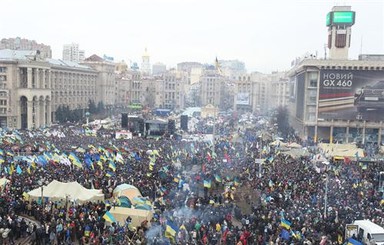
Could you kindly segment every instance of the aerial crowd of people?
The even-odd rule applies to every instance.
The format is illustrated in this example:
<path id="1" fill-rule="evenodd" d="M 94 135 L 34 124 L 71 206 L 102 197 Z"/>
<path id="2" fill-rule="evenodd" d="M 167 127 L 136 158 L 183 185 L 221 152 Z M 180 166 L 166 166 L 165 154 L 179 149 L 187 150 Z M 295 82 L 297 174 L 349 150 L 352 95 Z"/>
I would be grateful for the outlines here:
<path id="1" fill-rule="evenodd" d="M 377 190 L 379 183 L 378 173 L 384 170 L 382 162 L 372 162 L 364 167 L 357 161 L 333 161 L 319 169 L 314 157 L 322 152 L 314 145 L 307 145 L 294 135 L 290 135 L 286 140 L 304 145 L 306 154 L 294 156 L 276 146 L 272 146 L 273 137 L 264 137 L 276 133 L 274 128 L 268 126 L 268 122 L 239 128 L 228 120 L 222 119 L 221 123 L 216 125 L 214 141 L 184 141 L 173 137 L 120 139 L 114 137 L 115 128 L 104 129 L 102 134 L 89 134 L 80 126 L 57 126 L 47 129 L 29 130 L 2 130 L 1 135 L 2 144 L 0 153 L 1 177 L 6 178 L 0 192 L 0 244 L 14 244 L 25 239 L 31 244 L 222 244 L 230 245 L 275 244 L 344 244 L 345 225 L 359 219 L 368 219 L 383 227 L 384 221 L 382 193 Z M 106 212 L 119 205 L 113 197 L 115 187 L 124 183 L 136 186 L 152 207 L 153 217 L 136 226 L 132 226 L 132 217 L 127 216 L 124 222 L 110 222 L 105 219 Z M 66 199 L 55 201 L 45 197 L 37 199 L 30 199 L 28 192 L 49 183 L 54 180 L 65 182 L 76 181 L 88 189 L 101 189 L 106 201 L 80 203 L 76 200 Z"/>

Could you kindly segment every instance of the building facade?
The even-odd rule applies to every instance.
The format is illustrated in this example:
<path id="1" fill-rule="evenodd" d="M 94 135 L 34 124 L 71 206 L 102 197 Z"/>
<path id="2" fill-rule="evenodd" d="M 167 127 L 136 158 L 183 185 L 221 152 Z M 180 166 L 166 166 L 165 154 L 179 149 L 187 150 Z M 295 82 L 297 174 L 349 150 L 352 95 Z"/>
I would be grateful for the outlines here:
<path id="1" fill-rule="evenodd" d="M 9 39 L 3 38 L 0 42 L 0 50 L 5 49 L 17 50 L 32 51 L 39 51 L 40 54 L 39 54 L 41 58 L 52 58 L 52 51 L 50 46 L 48 45 L 40 44 L 38 43 L 34 40 L 30 40 L 18 37 L 14 38 L 7 38 Z"/>
<path id="2" fill-rule="evenodd" d="M 84 60 L 83 65 L 91 67 L 93 70 L 97 71 L 96 96 L 96 101 L 95 99 L 96 104 L 101 102 L 107 107 L 112 107 L 115 103 L 116 89 L 115 82 L 116 84 L 115 63 L 107 61 L 100 57 L 96 55 L 92 55 Z"/>
<path id="3" fill-rule="evenodd" d="M 93 64 L 98 70 L 93 67 L 72 62 L 52 59 L 42 59 L 36 51 L 26 51 L 0 50 L 0 126 L 3 127 L 22 129 L 30 129 L 50 126 L 55 120 L 55 112 L 61 106 L 67 106 L 71 110 L 81 110 L 85 113 L 88 108 L 90 101 L 98 102 L 102 102 L 107 106 L 109 101 L 112 105 L 112 99 L 116 95 L 109 90 L 104 90 L 105 94 L 99 93 L 99 88 L 111 86 L 115 92 L 115 77 L 107 74 L 114 71 L 114 66 L 111 64 Z M 113 83 L 109 83 L 112 79 Z"/>
<path id="4" fill-rule="evenodd" d="M 165 64 L 158 62 L 154 64 L 153 63 L 152 70 L 152 74 L 153 76 L 160 75 L 166 72 L 167 71 L 166 66 Z"/>
<path id="5" fill-rule="evenodd" d="M 287 72 L 273 72 L 271 75 L 271 79 L 270 102 L 271 108 L 286 107 L 289 105 L 290 93 L 290 85 L 288 77 L 286 73 Z"/>
<path id="6" fill-rule="evenodd" d="M 84 113 L 87 111 L 90 101 L 97 101 L 97 88 L 96 86 L 98 78 L 98 72 L 87 66 L 72 62 L 59 60 L 49 59 L 48 62 L 50 66 L 51 80 L 52 87 L 51 85 L 52 104 L 51 102 L 52 111 L 55 112 L 59 106 L 68 106 L 70 110 L 82 109 Z M 56 118 L 53 112 L 52 116 L 54 122 Z"/>
<path id="7" fill-rule="evenodd" d="M 79 44 L 75 43 L 71 43 L 73 44 L 65 44 L 63 47 L 63 53 L 62 60 L 67 61 L 76 62 L 78 63 L 84 61 L 85 57 L 85 51 L 79 49 Z"/>
<path id="8" fill-rule="evenodd" d="M 384 105 L 381 101 L 384 100 L 384 83 L 384 61 L 360 60 L 304 60 L 291 71 L 291 80 L 294 84 L 295 90 L 293 98 L 292 111 L 294 127 L 302 138 L 325 142 L 359 142 L 363 143 L 370 142 L 382 142 L 382 130 L 384 118 L 382 112 Z"/>
<path id="9" fill-rule="evenodd" d="M 209 104 L 214 105 L 212 106 L 219 107 L 221 104 L 221 98 L 222 88 L 224 85 L 225 78 L 223 76 L 219 75 L 217 71 L 215 70 L 206 70 L 202 75 L 200 78 L 200 94 L 201 106 L 205 106 Z"/>
<path id="10" fill-rule="evenodd" d="M 142 62 L 141 71 L 144 76 L 148 76 L 151 75 L 151 71 L 150 56 L 147 50 L 147 48 L 145 48 L 145 51 L 143 55 L 142 56 Z"/>
<path id="11" fill-rule="evenodd" d="M 1 127 L 16 128 L 36 128 L 42 126 L 49 126 L 51 122 L 51 98 L 50 67 L 48 63 L 42 60 L 39 60 L 36 51 L 24 51 L 2 50 L 0 52 L 1 61 L 0 64 L 0 123 Z"/>

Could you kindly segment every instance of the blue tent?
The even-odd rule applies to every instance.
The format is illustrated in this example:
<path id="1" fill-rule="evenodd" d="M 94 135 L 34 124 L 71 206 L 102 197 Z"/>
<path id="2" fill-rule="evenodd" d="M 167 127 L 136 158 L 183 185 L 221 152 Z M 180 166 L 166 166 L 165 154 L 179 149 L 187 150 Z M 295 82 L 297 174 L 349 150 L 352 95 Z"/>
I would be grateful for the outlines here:
<path id="1" fill-rule="evenodd" d="M 150 205 L 146 204 L 139 204 L 135 206 L 135 209 L 148 210 L 152 210 L 152 207 Z"/>
<path id="2" fill-rule="evenodd" d="M 132 206 L 132 204 L 128 197 L 124 196 L 120 196 L 119 198 L 118 196 L 119 203 L 120 205 L 118 206 L 123 207 L 131 208 Z"/>
<path id="3" fill-rule="evenodd" d="M 362 245 L 364 244 L 354 239 L 350 238 L 343 244 L 348 245 Z"/>

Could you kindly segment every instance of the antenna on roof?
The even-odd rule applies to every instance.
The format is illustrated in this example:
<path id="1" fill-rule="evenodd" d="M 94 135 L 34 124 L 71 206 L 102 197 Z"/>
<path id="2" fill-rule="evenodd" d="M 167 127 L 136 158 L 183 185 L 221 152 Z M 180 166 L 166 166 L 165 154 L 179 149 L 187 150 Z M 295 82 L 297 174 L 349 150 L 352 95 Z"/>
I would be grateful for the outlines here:
<path id="1" fill-rule="evenodd" d="M 326 61 L 327 57 L 327 44 L 324 44 L 324 58 Z"/>

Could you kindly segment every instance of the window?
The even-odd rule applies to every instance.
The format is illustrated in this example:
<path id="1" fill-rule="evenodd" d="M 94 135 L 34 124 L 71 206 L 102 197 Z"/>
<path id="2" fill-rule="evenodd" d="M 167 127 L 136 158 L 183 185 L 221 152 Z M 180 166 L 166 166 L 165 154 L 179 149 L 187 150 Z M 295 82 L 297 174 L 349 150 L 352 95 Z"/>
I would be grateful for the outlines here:
<path id="1" fill-rule="evenodd" d="M 6 73 L 7 71 L 7 67 L 0 67 L 0 73 Z"/>
<path id="2" fill-rule="evenodd" d="M 346 46 L 346 34 L 336 34 L 335 46 L 338 48 L 342 48 Z"/>
<path id="3" fill-rule="evenodd" d="M 7 100 L 0 100 L 0 105 L 5 106 L 7 105 Z"/>
<path id="4" fill-rule="evenodd" d="M 7 76 L 5 75 L 0 75 L 0 81 L 6 81 L 7 80 Z"/>
<path id="5" fill-rule="evenodd" d="M 318 75 L 318 73 L 316 72 L 310 72 L 308 73 L 309 87 L 317 87 Z"/>

